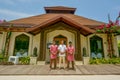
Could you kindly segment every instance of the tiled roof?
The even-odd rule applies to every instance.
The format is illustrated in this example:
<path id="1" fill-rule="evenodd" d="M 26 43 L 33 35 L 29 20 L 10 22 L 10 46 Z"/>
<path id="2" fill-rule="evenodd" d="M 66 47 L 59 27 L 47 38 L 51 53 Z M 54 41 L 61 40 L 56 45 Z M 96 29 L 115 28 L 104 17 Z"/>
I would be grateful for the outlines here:
<path id="1" fill-rule="evenodd" d="M 60 19 L 69 24 L 69 23 L 75 27 L 77 26 L 77 28 L 81 28 L 86 31 L 89 32 L 86 34 L 90 34 L 88 33 L 90 32 L 94 32 L 94 30 L 96 27 L 97 26 L 105 23 L 94 20 L 90 19 L 80 16 L 72 14 L 57 14 L 51 13 L 53 14 L 48 13 L 50 14 L 44 14 L 30 17 L 19 19 L 3 23 L 0 24 L 0 27 L 10 26 L 8 25 L 13 24 L 14 27 L 30 27 L 30 28 L 26 30 L 29 32 L 36 30 L 41 27 L 44 27 L 48 24 L 46 23 L 50 24 L 56 22 L 56 20 L 60 21 Z"/>
<path id="2" fill-rule="evenodd" d="M 43 15 L 39 15 L 26 18 L 19 19 L 11 21 L 8 23 L 13 23 L 13 24 L 17 23 L 22 24 L 29 24 L 36 25 L 44 22 L 55 17 L 60 16 L 64 16 L 70 18 L 72 20 L 73 20 L 78 23 L 82 25 L 100 25 L 105 23 L 98 21 L 86 18 L 81 16 L 70 14 L 41 14 Z"/>
<path id="3" fill-rule="evenodd" d="M 34 26 L 34 27 L 26 29 L 28 30 L 26 31 L 34 34 L 37 34 L 36 31 L 39 32 L 39 30 L 44 29 L 42 28 L 48 27 L 48 26 L 57 22 L 61 22 L 61 21 L 67 24 L 68 24 L 73 27 L 77 28 L 83 35 L 87 35 L 92 33 L 95 32 L 95 31 L 85 26 L 78 23 L 73 20 L 72 20 L 69 18 L 62 15 L 60 15 L 55 17 L 51 19 L 50 19 L 47 21 L 40 24 Z M 85 32 L 87 33 L 84 33 Z"/>

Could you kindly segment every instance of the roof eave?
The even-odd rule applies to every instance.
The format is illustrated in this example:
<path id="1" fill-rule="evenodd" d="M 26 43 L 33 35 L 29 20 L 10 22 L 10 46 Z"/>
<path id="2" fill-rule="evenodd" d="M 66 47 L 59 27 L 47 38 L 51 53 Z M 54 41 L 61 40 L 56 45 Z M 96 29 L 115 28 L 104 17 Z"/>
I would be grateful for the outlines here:
<path id="1" fill-rule="evenodd" d="M 39 30 L 41 30 L 47 26 L 48 26 L 57 22 L 62 21 L 70 25 L 75 27 L 76 28 L 77 28 L 81 33 L 83 29 L 86 33 L 84 34 L 83 32 L 83 35 L 86 35 L 91 34 L 95 32 L 95 30 L 93 30 L 76 22 L 64 16 L 58 16 L 56 17 L 55 17 L 49 20 L 44 22 L 41 24 L 36 25 L 31 28 L 26 29 L 26 32 L 36 34 L 39 32 L 41 31 Z M 37 31 L 36 32 L 36 30 L 37 30 Z"/>

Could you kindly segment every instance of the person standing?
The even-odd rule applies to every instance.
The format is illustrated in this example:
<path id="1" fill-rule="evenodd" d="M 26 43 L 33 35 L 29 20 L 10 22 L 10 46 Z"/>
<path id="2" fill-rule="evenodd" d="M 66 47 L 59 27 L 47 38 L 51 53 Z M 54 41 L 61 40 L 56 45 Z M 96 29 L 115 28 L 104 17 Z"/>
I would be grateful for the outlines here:
<path id="1" fill-rule="evenodd" d="M 64 68 L 65 70 L 65 62 L 66 50 L 67 50 L 66 45 L 65 45 L 63 40 L 62 40 L 60 45 L 58 46 L 59 54 L 59 68 L 60 70 L 62 64 Z"/>
<path id="2" fill-rule="evenodd" d="M 54 43 L 56 42 L 54 40 L 52 44 L 50 47 L 50 68 L 52 68 L 52 64 L 54 63 L 54 69 L 56 69 L 57 59 L 58 46 Z"/>
<path id="3" fill-rule="evenodd" d="M 71 41 L 70 41 L 68 46 L 67 49 L 67 67 L 69 70 L 70 62 L 72 63 L 72 69 L 76 69 L 74 67 L 74 54 L 75 50 L 74 46 L 73 46 Z"/>

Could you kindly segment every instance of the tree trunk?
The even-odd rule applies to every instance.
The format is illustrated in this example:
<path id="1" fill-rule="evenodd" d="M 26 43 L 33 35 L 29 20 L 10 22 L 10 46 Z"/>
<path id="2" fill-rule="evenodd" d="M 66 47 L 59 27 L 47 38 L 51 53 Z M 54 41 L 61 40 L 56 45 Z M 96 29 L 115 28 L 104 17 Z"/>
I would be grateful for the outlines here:
<path id="1" fill-rule="evenodd" d="M 107 34 L 108 47 L 108 55 L 111 59 L 113 57 L 114 53 L 113 45 L 112 38 L 112 34 L 110 33 Z"/>
<path id="2" fill-rule="evenodd" d="M 8 55 L 9 46 L 10 40 L 11 32 L 7 32 L 5 45 L 4 52 L 5 52 L 4 56 L 7 57 Z"/>

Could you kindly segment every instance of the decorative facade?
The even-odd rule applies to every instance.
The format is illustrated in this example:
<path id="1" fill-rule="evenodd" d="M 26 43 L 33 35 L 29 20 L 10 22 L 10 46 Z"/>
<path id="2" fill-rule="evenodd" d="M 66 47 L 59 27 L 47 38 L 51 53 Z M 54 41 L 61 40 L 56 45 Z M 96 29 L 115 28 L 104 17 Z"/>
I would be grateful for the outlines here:
<path id="1" fill-rule="evenodd" d="M 42 61 L 49 62 L 49 45 L 54 39 L 56 42 L 56 44 L 59 44 L 61 40 L 64 40 L 65 44 L 68 45 L 68 41 L 72 41 L 74 46 L 75 46 L 75 60 L 77 61 L 81 61 L 83 60 L 83 56 L 89 56 L 90 58 L 95 57 L 101 58 L 103 57 L 107 58 L 108 52 L 107 35 L 102 33 L 96 33 L 96 27 L 105 23 L 90 19 L 80 16 L 74 14 L 76 9 L 77 8 L 72 8 L 60 6 L 55 6 L 57 7 L 45 7 L 45 9 L 46 13 L 40 15 L 24 18 L 11 21 L 5 22 L 0 23 L 0 49 L 2 53 L 2 50 L 6 50 L 6 52 L 5 54 L 10 56 L 12 55 L 17 56 L 15 55 L 28 56 L 34 55 L 34 51 L 36 48 L 38 61 Z M 117 41 L 116 36 L 112 36 L 113 41 L 114 53 L 119 57 L 117 45 Z M 83 49 L 86 49 L 86 55 L 84 54 Z"/>

